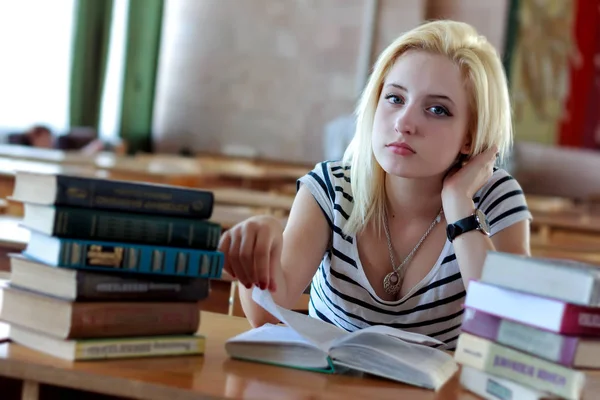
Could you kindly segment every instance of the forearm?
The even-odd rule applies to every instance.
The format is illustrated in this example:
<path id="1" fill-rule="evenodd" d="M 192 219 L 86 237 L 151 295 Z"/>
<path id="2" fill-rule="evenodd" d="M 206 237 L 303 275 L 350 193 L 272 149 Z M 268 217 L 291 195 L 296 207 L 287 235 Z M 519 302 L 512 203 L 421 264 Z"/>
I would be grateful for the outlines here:
<path id="1" fill-rule="evenodd" d="M 477 230 L 474 230 L 460 235 L 453 240 L 453 245 L 459 267 L 465 288 L 471 279 L 480 279 L 485 259 L 488 252 L 495 250 L 494 244 L 488 236 Z M 446 219 L 449 224 L 472 215 L 475 209 L 475 205 L 471 200 L 459 201 L 454 200 L 445 202 L 444 209 Z"/>

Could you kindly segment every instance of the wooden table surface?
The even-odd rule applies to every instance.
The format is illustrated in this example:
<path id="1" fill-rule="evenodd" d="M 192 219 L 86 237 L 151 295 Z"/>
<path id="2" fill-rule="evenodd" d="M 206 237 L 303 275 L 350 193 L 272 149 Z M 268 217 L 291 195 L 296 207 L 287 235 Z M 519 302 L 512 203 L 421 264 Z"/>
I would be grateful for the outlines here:
<path id="1" fill-rule="evenodd" d="M 224 350 L 224 343 L 226 339 L 249 328 L 248 322 L 242 318 L 202 312 L 200 332 L 207 335 L 207 348 L 204 356 L 83 362 L 69 362 L 47 356 L 12 343 L 0 343 L 0 376 L 9 377 L 113 395 L 140 399 L 173 400 L 229 398 L 292 399 L 361 399 L 365 398 L 427 400 L 477 400 L 476 396 L 463 390 L 458 384 L 458 374 L 438 392 L 414 387 L 382 379 L 323 374 L 229 359 Z M 583 399 L 595 399 L 600 389 L 600 379 L 590 374 Z"/>
<path id="2" fill-rule="evenodd" d="M 559 211 L 555 212 L 532 212 L 533 218 L 533 224 L 540 226 L 547 226 L 550 228 L 568 230 L 578 232 L 582 232 L 600 234 L 600 214 L 578 213 L 566 211 Z"/>

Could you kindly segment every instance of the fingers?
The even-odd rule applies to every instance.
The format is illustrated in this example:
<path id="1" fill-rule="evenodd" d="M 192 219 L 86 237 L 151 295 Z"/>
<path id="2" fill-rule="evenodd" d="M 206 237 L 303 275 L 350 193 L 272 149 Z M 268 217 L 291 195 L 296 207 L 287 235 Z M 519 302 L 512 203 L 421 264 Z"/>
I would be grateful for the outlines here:
<path id="1" fill-rule="evenodd" d="M 277 289 L 276 282 L 274 278 L 276 275 L 276 269 L 280 267 L 283 242 L 282 240 L 275 240 L 272 245 L 270 249 L 269 262 L 268 267 L 270 279 L 269 285 L 268 287 L 270 291 L 274 291 Z"/>
<path id="2" fill-rule="evenodd" d="M 271 238 L 268 229 L 259 228 L 258 233 L 256 236 L 256 241 L 253 256 L 253 262 L 256 279 L 256 284 L 263 290 L 270 287 L 270 282 L 273 276 L 269 268 L 270 258 Z"/>
<path id="3" fill-rule="evenodd" d="M 489 159 L 493 161 L 494 163 L 499 156 L 498 147 L 497 145 L 492 145 L 486 152 Z"/>
<path id="4" fill-rule="evenodd" d="M 248 271 L 244 264 L 243 259 L 241 252 L 242 244 L 242 237 L 240 229 L 236 228 L 231 231 L 231 242 L 228 254 L 227 255 L 229 258 L 229 263 L 233 271 L 239 282 L 249 289 L 253 285 L 248 275 Z"/>
<path id="5" fill-rule="evenodd" d="M 217 251 L 218 250 L 224 254 L 224 260 L 223 269 L 228 273 L 234 278 L 236 277 L 233 271 L 229 262 L 230 258 L 228 257 L 231 242 L 230 231 L 226 231 L 228 232 L 223 233 L 220 239 Z"/>
<path id="6" fill-rule="evenodd" d="M 246 280 L 242 283 L 249 289 L 255 283 L 258 287 L 258 280 L 256 274 L 254 263 L 254 258 L 253 256 L 256 243 L 257 233 L 257 228 L 252 223 L 248 223 L 241 226 L 241 231 L 239 235 L 240 239 L 239 257 L 240 265 L 244 272 Z"/>
<path id="7" fill-rule="evenodd" d="M 268 288 L 274 290 L 275 285 L 274 278 L 274 269 L 279 267 L 281 240 L 275 240 L 269 226 L 253 221 L 247 221 L 232 228 L 223 234 L 218 249 L 223 252 L 225 256 L 224 269 L 247 288 L 251 288 L 254 284 L 264 290 Z M 275 242 L 279 243 L 275 247 L 275 252 L 271 251 Z M 276 258 L 272 257 L 274 253 Z"/>

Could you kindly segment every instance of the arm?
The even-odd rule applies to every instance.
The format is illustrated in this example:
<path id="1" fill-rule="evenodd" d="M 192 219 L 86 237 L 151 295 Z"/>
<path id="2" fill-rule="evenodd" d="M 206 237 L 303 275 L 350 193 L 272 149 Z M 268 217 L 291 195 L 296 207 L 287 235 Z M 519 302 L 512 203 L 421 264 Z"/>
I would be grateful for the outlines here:
<path id="1" fill-rule="evenodd" d="M 293 203 L 283 235 L 283 239 L 281 243 L 280 260 L 275 260 L 275 266 L 273 270 L 273 277 L 275 284 L 275 290 L 271 290 L 274 301 L 279 305 L 286 308 L 291 308 L 298 300 L 314 276 L 325 253 L 330 239 L 331 231 L 321 209 L 309 190 L 306 186 L 302 185 L 299 190 Z M 252 287 L 248 288 L 238 284 L 240 290 L 240 300 L 244 311 L 252 326 L 256 327 L 268 322 L 277 323 L 278 321 L 251 299 Z M 269 223 L 279 223 L 272 219 Z M 276 257 L 279 252 L 275 251 L 273 255 Z"/>
<path id="2" fill-rule="evenodd" d="M 463 234 L 454 239 L 453 245 L 465 287 L 471 279 L 479 279 L 481 275 L 484 262 L 488 251 L 497 251 L 525 255 L 530 256 L 530 248 L 529 239 L 530 235 L 529 220 L 522 220 L 511 225 L 489 237 L 477 231 L 471 231 Z M 448 209 L 444 208 L 448 224 L 471 215 L 476 208 L 472 200 L 464 200 L 464 201 L 454 202 L 452 206 L 448 205 Z"/>
<path id="3" fill-rule="evenodd" d="M 492 147 L 472 158 L 463 166 L 444 180 L 442 194 L 443 209 L 448 223 L 453 223 L 472 214 L 476 208 L 473 199 L 479 192 L 478 207 L 486 213 L 491 226 L 491 238 L 477 231 L 466 232 L 454 239 L 453 244 L 465 288 L 471 279 L 480 279 L 485 259 L 488 251 L 498 251 L 526 255 L 530 255 L 529 232 L 529 213 L 524 195 L 519 184 L 503 170 L 494 175 L 493 169 L 497 155 L 496 148 Z"/>

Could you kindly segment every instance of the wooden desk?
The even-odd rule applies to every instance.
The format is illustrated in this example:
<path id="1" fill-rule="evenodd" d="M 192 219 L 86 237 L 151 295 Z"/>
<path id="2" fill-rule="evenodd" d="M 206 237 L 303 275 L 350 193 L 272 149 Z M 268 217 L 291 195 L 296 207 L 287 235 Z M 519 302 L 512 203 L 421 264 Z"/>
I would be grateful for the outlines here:
<path id="1" fill-rule="evenodd" d="M 17 171 L 25 171 L 51 174 L 70 173 L 86 176 L 96 176 L 96 171 L 93 167 L 79 166 L 74 166 L 62 165 L 50 162 L 28 161 L 16 159 L 0 157 L 0 198 L 4 199 L 12 194 L 14 185 L 15 176 Z"/>
<path id="2" fill-rule="evenodd" d="M 218 223 L 222 226 L 224 230 L 228 229 L 241 222 L 251 217 L 269 213 L 269 209 L 264 209 L 238 206 L 214 205 L 213 212 L 210 221 Z M 287 218 L 285 217 L 277 217 L 281 220 L 282 224 L 286 224 Z"/>
<path id="3" fill-rule="evenodd" d="M 10 144 L 0 144 L 0 157 L 7 158 L 12 158 L 22 160 L 49 162 L 59 164 L 85 164 L 90 165 L 94 163 L 94 158 L 84 154 L 79 151 L 66 151 L 58 149 L 44 148 L 38 148 L 30 146 Z"/>
<path id="4" fill-rule="evenodd" d="M 10 253 L 17 253 L 23 250 L 29 241 L 30 231 L 18 225 L 22 219 L 8 216 L 0 216 L 0 272 L 10 271 L 10 261 L 8 255 Z"/>
<path id="5" fill-rule="evenodd" d="M 289 184 L 293 184 L 299 178 L 311 170 L 311 168 L 300 166 L 270 163 L 263 161 L 240 160 L 211 157 L 199 157 L 196 159 L 200 169 L 200 173 L 204 176 L 210 176 L 215 177 L 224 184 L 222 186 L 241 187 L 248 189 L 269 190 L 276 190 L 281 187 Z"/>
<path id="6" fill-rule="evenodd" d="M 533 218 L 533 224 L 540 227 L 546 227 L 552 230 L 567 230 L 575 232 L 596 234 L 600 235 L 600 214 L 593 214 L 576 212 L 563 211 L 559 212 L 532 212 Z"/>
<path id="7" fill-rule="evenodd" d="M 274 211 L 278 210 L 287 216 L 291 208 L 294 200 L 294 196 L 272 193 L 262 191 L 234 188 L 215 188 L 211 190 L 214 195 L 216 204 L 227 205 L 243 206 L 269 209 Z"/>
<path id="8" fill-rule="evenodd" d="M 40 383 L 49 385 L 136 399 L 161 400 L 189 400 L 230 398 L 295 399 L 361 399 L 365 398 L 427 400 L 477 400 L 476 396 L 460 389 L 457 375 L 437 393 L 435 392 L 377 378 L 329 375 L 234 360 L 229 359 L 224 350 L 224 343 L 226 339 L 249 328 L 249 324 L 245 319 L 202 312 L 200 332 L 207 335 L 207 348 L 204 356 L 84 362 L 74 363 L 53 358 L 12 343 L 0 344 L 0 376 L 23 380 L 30 399 L 38 398 Z M 600 372 L 590 372 L 583 400 L 595 399 L 600 388 Z M 87 398 L 82 393 L 79 398 Z"/>

